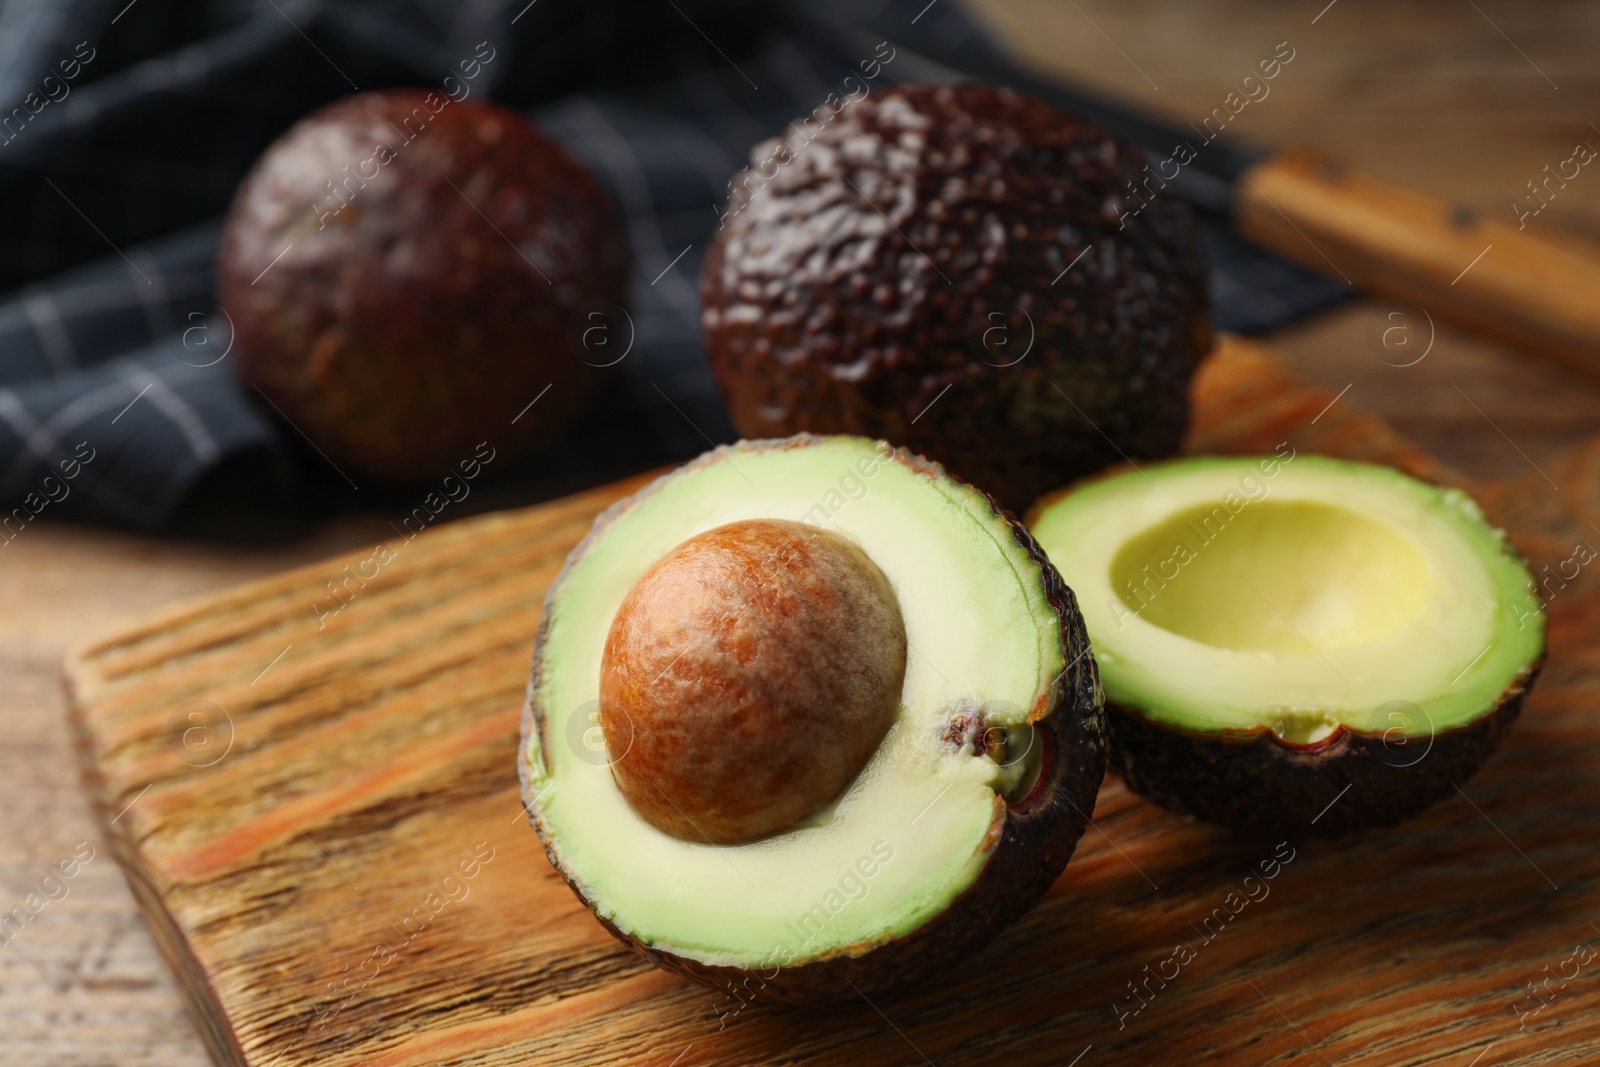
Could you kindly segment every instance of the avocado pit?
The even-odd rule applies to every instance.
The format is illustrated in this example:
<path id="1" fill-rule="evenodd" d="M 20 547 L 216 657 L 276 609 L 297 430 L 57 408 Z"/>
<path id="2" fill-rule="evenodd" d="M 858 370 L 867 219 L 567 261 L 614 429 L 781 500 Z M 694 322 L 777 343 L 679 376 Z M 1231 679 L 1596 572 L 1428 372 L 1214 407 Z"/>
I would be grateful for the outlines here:
<path id="1" fill-rule="evenodd" d="M 785 520 L 757 519 L 731 522 L 691 537 L 666 554 L 637 581 L 617 609 L 605 644 L 600 669 L 600 723 L 610 751 L 623 754 L 610 767 L 616 783 L 635 811 L 658 829 L 685 840 L 723 844 L 754 840 L 787 829 L 816 813 L 853 780 L 881 743 L 899 708 L 908 647 L 898 598 L 884 573 L 858 546 L 836 534 Z"/>

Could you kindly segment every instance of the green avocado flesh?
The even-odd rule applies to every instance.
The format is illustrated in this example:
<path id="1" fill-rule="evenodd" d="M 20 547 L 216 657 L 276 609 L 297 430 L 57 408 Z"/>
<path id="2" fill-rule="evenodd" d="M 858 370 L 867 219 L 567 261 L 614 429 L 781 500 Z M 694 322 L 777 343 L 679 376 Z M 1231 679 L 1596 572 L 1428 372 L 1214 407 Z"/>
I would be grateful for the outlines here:
<path id="1" fill-rule="evenodd" d="M 1312 743 L 1343 727 L 1392 737 L 1429 735 L 1468 723 L 1495 708 L 1499 695 L 1542 655 L 1545 619 L 1526 564 L 1465 493 L 1422 483 L 1392 469 L 1288 452 L 1285 456 L 1185 458 L 1090 480 L 1040 504 L 1031 523 L 1034 534 L 1080 601 L 1108 701 L 1136 709 L 1158 722 L 1199 732 L 1269 730 L 1287 742 Z"/>
<path id="2" fill-rule="evenodd" d="M 866 951 L 912 931 L 945 910 L 976 878 L 999 842 L 991 829 L 1004 813 L 1003 799 L 1026 789 L 1039 757 L 1009 759 L 1006 766 L 940 739 L 951 716 L 979 708 L 990 723 L 1027 738 L 1029 710 L 1046 697 L 1065 664 L 1059 618 L 1046 598 L 1041 569 L 983 494 L 928 467 L 918 470 L 881 444 L 854 437 L 803 437 L 723 448 L 666 477 L 601 518 L 551 590 L 530 699 L 536 723 L 525 752 L 528 793 L 552 858 L 602 919 L 646 945 L 709 964 L 750 968 Z M 631 587 L 657 560 L 689 537 L 733 521 L 756 518 L 788 519 L 822 527 L 856 542 L 888 577 L 900 601 L 909 649 L 900 707 L 885 739 L 857 777 L 829 805 L 793 828 L 745 845 L 712 845 L 683 840 L 656 829 L 633 810 L 613 780 L 596 716 L 603 645 L 617 608 Z"/>

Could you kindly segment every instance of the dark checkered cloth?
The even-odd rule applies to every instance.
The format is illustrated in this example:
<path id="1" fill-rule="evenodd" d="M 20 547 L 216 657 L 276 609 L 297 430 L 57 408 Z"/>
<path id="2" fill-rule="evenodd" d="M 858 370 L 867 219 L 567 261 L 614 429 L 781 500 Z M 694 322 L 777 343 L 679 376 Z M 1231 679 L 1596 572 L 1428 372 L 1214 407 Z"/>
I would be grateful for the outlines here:
<path id="1" fill-rule="evenodd" d="M 2 542 L 42 512 L 158 528 L 205 478 L 229 469 L 259 480 L 260 497 L 326 509 L 350 505 L 357 497 L 235 382 L 227 355 L 232 329 L 214 310 L 212 264 L 222 214 L 240 176 L 268 142 L 308 111 L 354 89 L 438 83 L 485 40 L 496 50 L 473 89 L 525 110 L 595 170 L 626 214 L 632 260 L 630 308 L 637 336 L 614 392 L 567 442 L 529 465 L 535 481 L 561 487 L 686 457 L 735 436 L 707 371 L 699 336 L 696 278 L 730 178 L 754 144 L 823 102 L 860 60 L 792 28 L 775 5 L 728 0 L 379 0 L 321 4 L 276 0 L 0 0 L 0 304 L 0 493 Z M 1216 322 L 1251 333 L 1289 321 L 1338 298 L 1324 281 L 1241 243 L 1213 218 L 1205 223 L 1215 265 Z M 994 47 L 950 0 L 868 3 L 880 20 L 913 19 L 948 45 L 994 55 Z"/>

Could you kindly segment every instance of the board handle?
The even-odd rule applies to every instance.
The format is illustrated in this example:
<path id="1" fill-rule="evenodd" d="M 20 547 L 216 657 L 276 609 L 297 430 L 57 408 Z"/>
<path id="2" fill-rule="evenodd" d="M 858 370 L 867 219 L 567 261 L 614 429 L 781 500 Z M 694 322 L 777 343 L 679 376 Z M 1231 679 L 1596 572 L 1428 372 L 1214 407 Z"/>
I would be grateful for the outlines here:
<path id="1" fill-rule="evenodd" d="M 1475 329 L 1600 376 L 1600 260 L 1532 236 L 1531 230 L 1484 218 L 1481 214 L 1371 177 L 1310 150 L 1296 149 L 1275 153 L 1246 170 L 1235 185 L 1235 226 L 1246 236 L 1321 273 L 1332 273 L 1371 293 L 1410 302 Z"/>

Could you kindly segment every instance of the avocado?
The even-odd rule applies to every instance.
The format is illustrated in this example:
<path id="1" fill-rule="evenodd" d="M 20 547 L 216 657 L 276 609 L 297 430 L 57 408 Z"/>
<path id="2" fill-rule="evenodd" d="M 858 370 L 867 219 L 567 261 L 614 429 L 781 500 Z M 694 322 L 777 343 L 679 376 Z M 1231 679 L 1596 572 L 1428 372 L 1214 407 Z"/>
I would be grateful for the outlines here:
<path id="1" fill-rule="evenodd" d="M 241 184 L 226 221 L 217 260 L 218 296 L 235 329 L 235 369 L 241 381 L 349 477 L 394 485 L 448 474 L 485 440 L 513 459 L 552 443 L 580 416 L 605 383 L 604 372 L 567 340 L 587 307 L 625 302 L 626 249 L 619 214 L 592 174 L 551 139 L 510 109 L 418 90 L 389 90 L 348 96 L 303 118 L 268 148 Z"/>
<path id="2" fill-rule="evenodd" d="M 756 146 L 750 167 L 733 179 L 723 220 L 704 261 L 702 325 L 710 364 L 737 430 L 751 438 L 806 431 L 880 436 L 932 458 L 1018 511 L 1065 481 L 1123 460 L 1174 454 L 1186 429 L 1191 373 L 1210 345 L 1206 267 L 1190 208 L 1145 166 L 1142 152 L 1072 114 L 1003 88 L 974 84 L 897 86 L 796 121 L 782 137 Z"/>
<path id="3" fill-rule="evenodd" d="M 1130 787 L 1164 806 L 1248 833 L 1331 837 L 1408 819 L 1463 784 L 1495 749 L 1520 710 L 1544 659 L 1545 617 L 1527 564 L 1464 491 L 1430 485 L 1389 468 L 1304 454 L 1282 445 L 1274 456 L 1189 458 L 1110 471 L 1038 502 L 1028 525 L 1079 596 L 1102 673 L 1112 736 L 1111 765 Z"/>
<path id="4" fill-rule="evenodd" d="M 845 998 L 913 982 L 980 948 L 1037 900 L 1062 872 L 1093 808 L 1107 753 L 1097 669 L 1072 594 L 1023 527 L 985 495 L 918 455 L 858 437 L 801 435 L 715 449 L 604 512 L 548 590 L 534 658 L 519 764 L 526 805 L 552 865 L 610 932 L 658 966 L 716 988 L 742 987 L 779 1002 Z"/>

